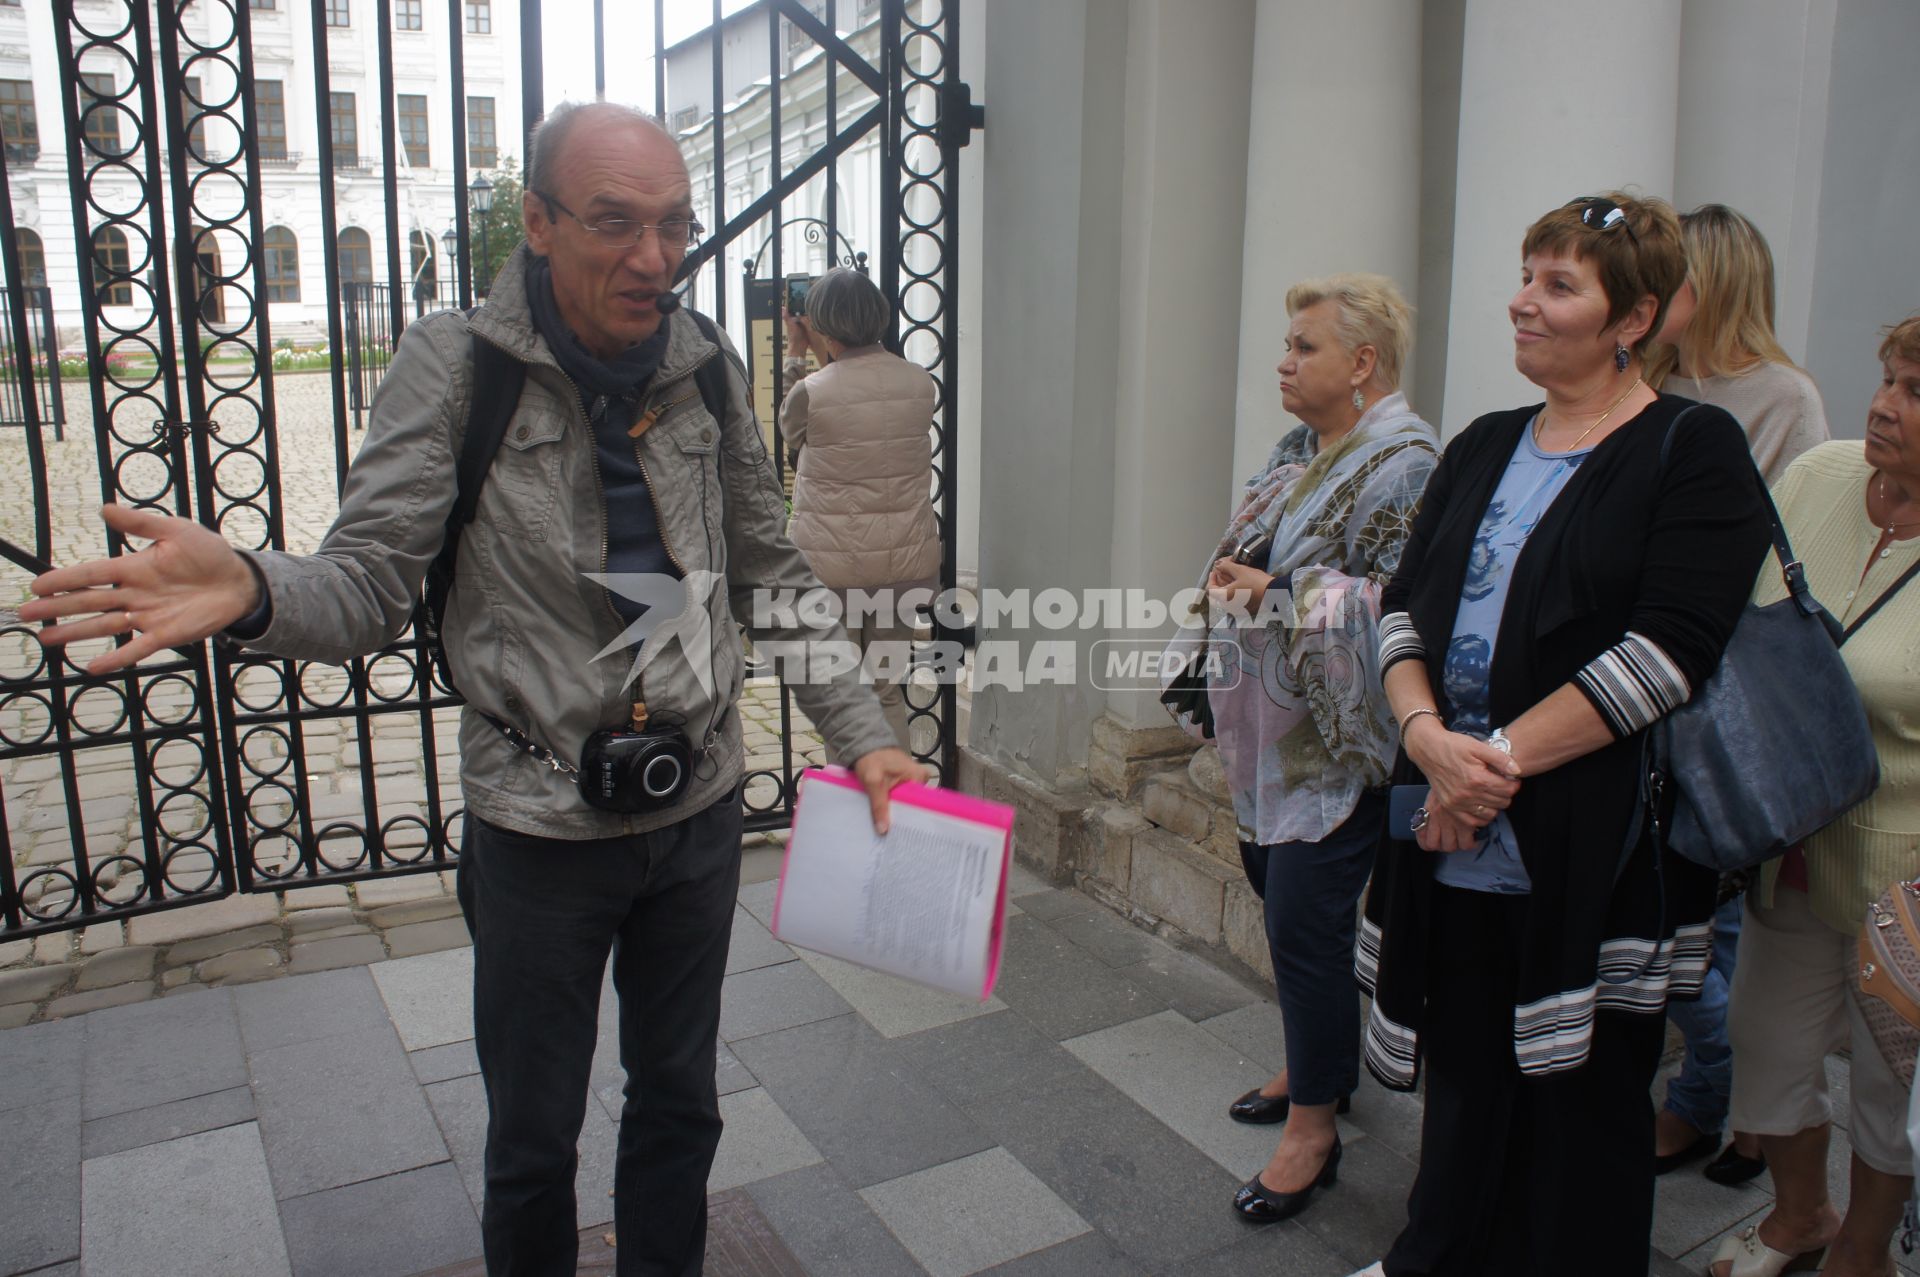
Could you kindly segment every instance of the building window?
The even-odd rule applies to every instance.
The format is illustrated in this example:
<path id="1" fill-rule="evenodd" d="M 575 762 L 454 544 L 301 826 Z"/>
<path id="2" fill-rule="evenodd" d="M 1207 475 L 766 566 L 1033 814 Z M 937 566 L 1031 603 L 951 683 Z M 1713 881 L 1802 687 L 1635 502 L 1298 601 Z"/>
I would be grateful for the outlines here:
<path id="1" fill-rule="evenodd" d="M 277 9 L 277 0 L 248 0 L 249 9 L 270 11 Z"/>
<path id="2" fill-rule="evenodd" d="M 184 76 L 182 80 L 181 103 L 181 114 L 188 131 L 188 148 L 191 156 L 206 163 L 211 158 L 207 152 L 205 118 L 208 113 L 199 103 L 203 101 L 201 79 L 196 76 Z"/>
<path id="3" fill-rule="evenodd" d="M 38 158 L 40 147 L 31 81 L 6 79 L 0 81 L 0 139 L 4 140 L 7 160 L 17 162 L 30 162 Z"/>
<path id="4" fill-rule="evenodd" d="M 338 259 L 340 278 L 343 283 L 371 285 L 373 276 L 371 241 L 367 231 L 357 228 L 349 228 L 340 232 L 338 239 Z"/>
<path id="5" fill-rule="evenodd" d="M 128 242 L 124 233 L 116 227 L 104 226 L 94 232 L 92 238 L 92 255 L 96 269 L 94 283 L 97 298 L 102 305 L 132 305 L 133 289 L 127 278 L 129 271 Z"/>
<path id="6" fill-rule="evenodd" d="M 352 92 L 331 92 L 330 97 L 330 133 L 333 150 L 333 163 L 335 168 L 358 167 L 356 97 Z"/>
<path id="7" fill-rule="evenodd" d="M 256 133 L 259 156 L 264 160 L 285 160 L 288 156 L 288 142 L 283 81 L 274 80 L 256 80 L 254 105 Z"/>
<path id="8" fill-rule="evenodd" d="M 396 30 L 423 31 L 423 0 L 395 0 L 394 13 Z"/>
<path id="9" fill-rule="evenodd" d="M 465 0 L 465 29 L 467 33 L 480 34 L 491 34 L 491 0 Z"/>
<path id="10" fill-rule="evenodd" d="M 126 154 L 121 138 L 119 108 L 112 104 L 116 89 L 112 73 L 92 73 L 82 72 L 80 78 L 83 137 L 92 154 L 103 157 L 117 157 Z"/>
<path id="11" fill-rule="evenodd" d="M 430 161 L 427 97 L 423 95 L 399 94 L 398 99 L 398 130 L 408 164 L 414 167 L 429 167 Z"/>
<path id="12" fill-rule="evenodd" d="M 350 13 L 350 0 L 326 0 L 325 15 L 325 24 L 330 27 L 346 28 L 351 26 Z"/>
<path id="13" fill-rule="evenodd" d="M 27 287 L 44 286 L 46 282 L 46 273 L 43 241 L 36 231 L 23 227 L 15 227 L 15 239 L 18 262 L 18 280 Z"/>
<path id="14" fill-rule="evenodd" d="M 467 110 L 469 165 L 476 168 L 492 168 L 498 164 L 497 138 L 494 97 L 467 97 Z"/>
<path id="15" fill-rule="evenodd" d="M 267 228 L 264 235 L 264 268 L 267 301 L 272 302 L 300 302 L 300 280 L 297 238 L 291 230 L 283 226 Z"/>

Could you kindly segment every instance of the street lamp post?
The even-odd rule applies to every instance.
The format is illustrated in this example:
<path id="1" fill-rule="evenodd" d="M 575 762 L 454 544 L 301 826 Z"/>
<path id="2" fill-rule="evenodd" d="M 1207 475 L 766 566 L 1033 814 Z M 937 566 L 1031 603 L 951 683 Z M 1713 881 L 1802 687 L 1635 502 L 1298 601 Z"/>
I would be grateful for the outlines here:
<path id="1" fill-rule="evenodd" d="M 459 294 L 458 284 L 459 270 L 457 257 L 458 237 L 454 225 L 450 222 L 440 239 L 448 269 L 446 279 L 453 298 L 457 301 Z"/>
<path id="2" fill-rule="evenodd" d="M 476 280 L 476 291 L 481 297 L 485 296 L 489 285 L 492 264 L 488 245 L 487 218 L 493 205 L 493 185 L 482 173 L 474 179 L 469 188 L 473 206 L 480 219 L 481 245 L 481 275 L 490 277 Z"/>

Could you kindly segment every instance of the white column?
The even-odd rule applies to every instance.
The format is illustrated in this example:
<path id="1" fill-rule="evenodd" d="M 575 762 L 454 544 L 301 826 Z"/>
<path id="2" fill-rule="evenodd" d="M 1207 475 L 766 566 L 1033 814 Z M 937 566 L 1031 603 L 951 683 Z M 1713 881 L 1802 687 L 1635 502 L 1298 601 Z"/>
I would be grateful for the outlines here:
<path id="1" fill-rule="evenodd" d="M 1674 185 L 1682 11 L 1678 0 L 1615 0 L 1603 6 L 1540 3 L 1536 0 L 1468 0 L 1464 41 L 1452 281 L 1443 433 L 1454 434 L 1485 412 L 1535 401 L 1540 393 L 1513 369 L 1511 326 L 1504 310 L 1518 283 L 1520 245 L 1526 229 L 1539 215 L 1580 195 L 1615 187 L 1668 198 Z"/>
<path id="2" fill-rule="evenodd" d="M 1293 421 L 1281 410 L 1275 366 L 1282 357 L 1289 320 L 1283 303 L 1288 286 L 1303 279 L 1344 271 L 1372 271 L 1393 277 L 1411 302 L 1418 303 L 1422 14 L 1420 0 L 1259 0 L 1253 47 L 1253 76 L 1240 285 L 1235 442 L 1231 474 L 1208 495 L 1217 504 L 1231 500 Z M 1224 526 L 1224 508 L 1214 512 Z"/>
<path id="3" fill-rule="evenodd" d="M 1138 588 L 1161 600 L 1193 583 L 1228 514 L 1221 497 L 1231 469 L 1242 282 L 1241 239 L 1245 223 L 1246 162 L 1255 0 L 1131 0 L 1129 16 L 1120 252 L 1112 267 L 1119 286 L 1119 386 L 1116 400 L 1111 585 Z M 1152 693 L 1116 692 L 1107 698 L 1110 710 L 1130 726 L 1166 727 L 1169 721 Z M 1115 630 L 1112 636 L 1135 645 L 1162 637 L 1155 633 Z"/>

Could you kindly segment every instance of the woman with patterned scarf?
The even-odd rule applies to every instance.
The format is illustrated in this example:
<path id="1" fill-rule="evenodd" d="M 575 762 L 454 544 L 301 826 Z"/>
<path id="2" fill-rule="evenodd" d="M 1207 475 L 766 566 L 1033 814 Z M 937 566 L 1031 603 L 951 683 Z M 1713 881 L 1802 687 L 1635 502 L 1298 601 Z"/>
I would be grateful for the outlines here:
<path id="1" fill-rule="evenodd" d="M 1359 1000 L 1351 963 L 1357 901 L 1369 877 L 1385 817 L 1383 786 L 1397 743 L 1376 657 L 1381 590 L 1396 570 L 1415 507 L 1436 461 L 1437 436 L 1397 389 L 1411 340 L 1411 311 L 1390 279 L 1377 275 L 1347 274 L 1295 285 L 1288 293 L 1288 353 L 1278 367 L 1283 407 L 1303 422 L 1284 437 L 1248 488 L 1206 575 L 1213 659 L 1207 703 L 1235 808 L 1245 872 L 1261 897 L 1285 1032 L 1287 1069 L 1231 1105 L 1230 1115 L 1243 1123 L 1289 1123 L 1267 1167 L 1236 1193 L 1234 1207 L 1256 1224 L 1286 1219 L 1304 1209 L 1315 1187 L 1332 1186 L 1341 1154 L 1334 1114 L 1345 1110 L 1359 1077 Z"/>

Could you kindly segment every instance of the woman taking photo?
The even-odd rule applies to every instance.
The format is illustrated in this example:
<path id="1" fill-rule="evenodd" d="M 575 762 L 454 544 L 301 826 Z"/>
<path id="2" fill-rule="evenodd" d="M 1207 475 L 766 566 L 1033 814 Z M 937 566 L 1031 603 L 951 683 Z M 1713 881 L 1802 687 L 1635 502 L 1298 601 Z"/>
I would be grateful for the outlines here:
<path id="1" fill-rule="evenodd" d="M 1384 682 L 1404 740 L 1397 781 L 1431 786 L 1413 819 L 1416 840 L 1385 843 L 1367 905 L 1357 962 L 1375 997 L 1367 1035 L 1368 1066 L 1384 1084 L 1406 1090 L 1427 1079 L 1421 1156 L 1406 1227 L 1382 1263 L 1388 1277 L 1614 1277 L 1646 1271 L 1653 1210 L 1653 1115 L 1648 1096 L 1663 1043 L 1666 998 L 1696 994 L 1708 960 L 1715 877 L 1673 855 L 1656 860 L 1640 801 L 1639 762 L 1645 729 L 1686 699 L 1717 667 L 1769 538 L 1759 488 L 1740 428 L 1724 411 L 1659 396 L 1641 378 L 1645 348 L 1685 272 L 1678 221 L 1666 204 L 1617 194 L 1579 199 L 1538 219 L 1521 245 L 1521 286 L 1509 304 L 1518 370 L 1545 392 L 1545 402 L 1480 418 L 1450 444 L 1429 485 L 1382 608 Z M 1688 412 L 1663 459 L 1668 427 Z"/>
<path id="2" fill-rule="evenodd" d="M 1869 408 L 1865 441 L 1836 441 L 1814 448 L 1791 466 L 1774 492 L 1780 516 L 1815 596 L 1844 628 L 1854 626 L 1882 597 L 1886 600 L 1839 649 L 1867 710 L 1880 767 L 1880 786 L 1866 801 L 1763 869 L 1747 901 L 1741 962 L 1734 975 L 1729 1018 L 1736 1059 L 1731 1110 L 1737 1129 L 1758 1132 L 1774 1179 L 1775 1207 L 1758 1226 L 1724 1242 L 1712 1266 L 1713 1277 L 1766 1277 L 1810 1267 L 1830 1244 L 1822 1272 L 1832 1277 L 1893 1277 L 1888 1246 L 1912 1187 L 1912 1157 L 1906 1133 L 1907 1092 L 1874 1042 L 1848 988 L 1859 972 L 1858 937 L 1869 906 L 1891 883 L 1920 876 L 1920 621 L 1920 582 L 1907 574 L 1920 562 L 1920 315 L 1890 328 L 1878 351 L 1884 374 Z M 1827 1164 L 1832 1115 L 1824 1058 L 1849 1044 L 1851 1166 L 1848 1207 L 1843 1217 L 1829 1200 Z M 1765 573 L 1754 596 L 1757 603 L 1775 602 L 1785 594 L 1777 573 Z"/>
<path id="3" fill-rule="evenodd" d="M 1795 458 L 1830 435 L 1820 397 L 1812 379 L 1788 360 L 1774 334 L 1774 263 L 1765 238 L 1747 218 L 1722 204 L 1708 204 L 1680 217 L 1688 276 L 1673 300 L 1649 362 L 1648 382 L 1656 388 L 1724 408 L 1743 426 L 1757 465 L 1771 484 Z M 1741 927 L 1742 893 L 1736 880 L 1726 882 L 1713 920 L 1713 960 L 1698 1001 L 1673 1003 L 1668 1014 L 1686 1039 L 1683 1069 L 1669 1082 L 1665 1102 L 1655 1121 L 1656 1172 L 1662 1174 L 1719 1151 L 1703 1172 L 1716 1182 L 1738 1185 L 1766 1169 L 1757 1137 L 1739 1130 L 1723 1152 L 1719 1143 L 1730 1100 L 1733 1065 L 1726 1020 L 1729 981 L 1735 968 Z"/>
<path id="4" fill-rule="evenodd" d="M 1436 460 L 1437 438 L 1397 389 L 1411 341 L 1411 311 L 1391 281 L 1379 275 L 1347 274 L 1295 285 L 1288 293 L 1288 352 L 1278 367 L 1282 406 L 1302 422 L 1279 442 L 1233 516 L 1203 584 L 1211 600 L 1271 617 L 1259 625 L 1221 618 L 1209 637 L 1226 666 L 1208 692 L 1214 729 L 1235 807 L 1245 872 L 1261 897 L 1285 1033 L 1287 1070 L 1229 1106 L 1237 1121 L 1288 1124 L 1268 1166 L 1237 1192 L 1233 1204 L 1242 1217 L 1258 1224 L 1288 1218 L 1306 1207 L 1314 1189 L 1333 1185 L 1342 1153 L 1334 1119 L 1359 1081 L 1359 1014 L 1352 965 L 1356 903 L 1370 873 L 1385 812 L 1380 792 L 1397 741 L 1379 683 L 1377 623 L 1381 590 L 1398 564 L 1413 510 Z"/>

